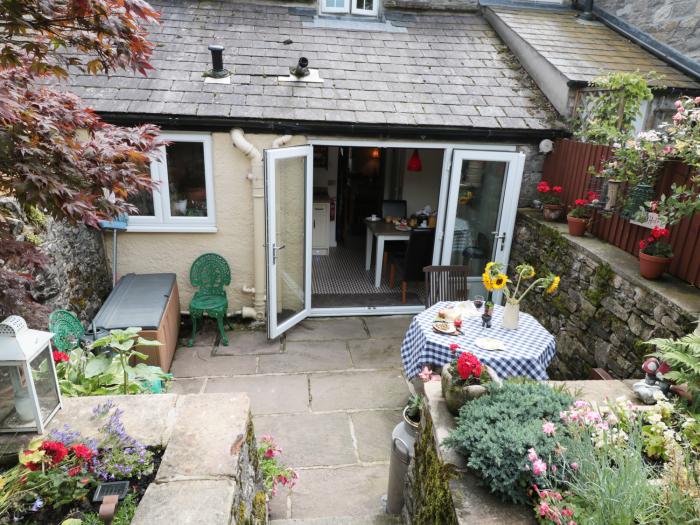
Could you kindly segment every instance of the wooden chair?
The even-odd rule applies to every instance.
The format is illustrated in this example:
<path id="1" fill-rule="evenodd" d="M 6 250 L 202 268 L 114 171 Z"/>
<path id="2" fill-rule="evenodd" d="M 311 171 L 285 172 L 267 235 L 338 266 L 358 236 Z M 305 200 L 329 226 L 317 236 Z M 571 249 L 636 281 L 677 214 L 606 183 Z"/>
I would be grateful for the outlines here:
<path id="1" fill-rule="evenodd" d="M 81 338 L 85 332 L 80 320 L 72 313 L 66 310 L 54 310 L 49 317 L 49 331 L 53 333 L 53 345 L 55 349 L 61 352 L 67 352 L 79 346 Z"/>
<path id="2" fill-rule="evenodd" d="M 193 346 L 198 323 L 202 323 L 205 314 L 215 319 L 220 333 L 222 342 L 225 347 L 229 344 L 224 328 L 224 323 L 228 324 L 226 313 L 228 308 L 227 296 L 224 287 L 229 285 L 231 281 L 230 267 L 224 258 L 217 254 L 208 253 L 200 256 L 193 263 L 190 272 L 190 281 L 193 286 L 199 288 L 195 293 L 191 301 L 189 309 L 192 322 L 192 334 L 187 346 Z"/>
<path id="3" fill-rule="evenodd" d="M 423 270 L 425 274 L 425 305 L 427 309 L 438 302 L 445 301 L 463 301 L 468 299 L 468 280 L 469 270 L 467 266 L 426 266 Z"/>
<path id="4" fill-rule="evenodd" d="M 407 286 L 408 282 L 415 282 L 423 280 L 423 268 L 431 261 L 433 250 L 435 234 L 435 230 L 427 228 L 417 228 L 412 230 L 407 246 L 405 256 L 398 258 L 392 257 L 390 271 L 390 286 L 393 287 L 397 269 L 402 283 L 402 303 L 406 304 Z"/>

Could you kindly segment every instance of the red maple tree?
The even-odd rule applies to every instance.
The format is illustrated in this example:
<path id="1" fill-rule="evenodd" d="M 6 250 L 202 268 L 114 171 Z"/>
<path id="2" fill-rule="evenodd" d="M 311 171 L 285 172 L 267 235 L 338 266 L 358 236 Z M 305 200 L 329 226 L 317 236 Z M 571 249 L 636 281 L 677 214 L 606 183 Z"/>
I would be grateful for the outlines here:
<path id="1" fill-rule="evenodd" d="M 57 219 L 97 227 L 100 220 L 135 211 L 128 198 L 144 190 L 153 190 L 147 166 L 161 144 L 156 126 L 120 127 L 105 123 L 75 95 L 68 92 L 61 83 L 70 73 L 105 74 L 122 69 L 130 69 L 146 75 L 153 46 L 147 39 L 147 25 L 158 22 L 158 13 L 146 2 L 139 0 L 0 0 L 0 196 L 14 198 L 26 212 L 33 207 Z M 0 207 L 0 314 L 18 313 L 34 324 L 46 324 L 45 311 L 32 300 L 28 292 L 32 272 L 47 262 L 47 257 L 32 243 L 17 240 L 12 228 L 16 221 L 8 209 Z"/>

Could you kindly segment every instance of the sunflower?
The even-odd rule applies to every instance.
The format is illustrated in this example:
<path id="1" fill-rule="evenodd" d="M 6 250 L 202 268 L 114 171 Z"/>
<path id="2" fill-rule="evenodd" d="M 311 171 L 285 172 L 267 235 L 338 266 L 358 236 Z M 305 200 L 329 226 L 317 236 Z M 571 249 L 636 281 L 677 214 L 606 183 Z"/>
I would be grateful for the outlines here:
<path id="1" fill-rule="evenodd" d="M 535 275 L 535 268 L 530 265 L 519 265 L 516 269 L 520 274 L 522 278 L 527 280 L 533 278 Z"/>
<path id="2" fill-rule="evenodd" d="M 502 273 L 500 273 L 496 275 L 496 276 L 492 281 L 492 283 L 493 289 L 497 290 L 501 289 L 505 286 L 508 281 L 508 276 Z"/>
<path id="3" fill-rule="evenodd" d="M 485 272 L 486 274 L 490 274 L 491 272 L 491 268 L 497 263 L 493 262 L 490 262 L 486 264 L 485 268 Z"/>
<path id="4" fill-rule="evenodd" d="M 550 294 L 554 293 L 557 289 L 559 285 L 560 280 L 560 276 L 554 276 L 552 281 L 548 288 L 546 289 L 545 293 Z"/>
<path id="5" fill-rule="evenodd" d="M 487 271 L 482 274 L 482 278 L 484 286 L 487 291 L 493 291 L 493 283 L 490 275 Z"/>

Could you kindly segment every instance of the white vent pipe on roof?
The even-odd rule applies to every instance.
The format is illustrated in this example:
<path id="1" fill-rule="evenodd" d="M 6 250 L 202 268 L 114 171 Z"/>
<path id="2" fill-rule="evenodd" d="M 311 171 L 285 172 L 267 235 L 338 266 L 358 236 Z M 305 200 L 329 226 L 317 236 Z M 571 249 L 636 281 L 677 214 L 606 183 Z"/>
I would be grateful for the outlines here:
<path id="1" fill-rule="evenodd" d="M 245 138 L 243 130 L 237 128 L 232 129 L 230 133 L 233 145 L 248 157 L 251 163 L 251 171 L 248 177 L 252 184 L 253 209 L 254 277 L 254 297 L 253 302 L 254 316 L 259 321 L 265 318 L 266 287 L 265 222 L 264 166 L 261 152 Z M 272 148 L 279 148 L 291 140 L 292 135 L 284 135 L 275 139 L 272 143 Z M 245 317 L 252 317 L 253 313 L 245 307 Z"/>

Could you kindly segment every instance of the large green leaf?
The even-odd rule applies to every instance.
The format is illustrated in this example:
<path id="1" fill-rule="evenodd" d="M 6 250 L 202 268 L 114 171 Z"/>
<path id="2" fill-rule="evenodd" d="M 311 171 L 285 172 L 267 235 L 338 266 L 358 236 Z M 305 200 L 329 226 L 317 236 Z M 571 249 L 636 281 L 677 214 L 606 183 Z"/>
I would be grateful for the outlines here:
<path id="1" fill-rule="evenodd" d="M 105 372 L 109 367 L 111 363 L 111 359 L 106 356 L 105 354 L 101 354 L 90 359 L 87 363 L 85 370 L 85 378 L 91 378 L 97 376 Z"/>
<path id="2" fill-rule="evenodd" d="M 138 337 L 137 341 L 137 345 L 140 346 L 162 346 L 161 342 L 157 340 L 151 340 L 145 339 L 141 337 Z"/>

